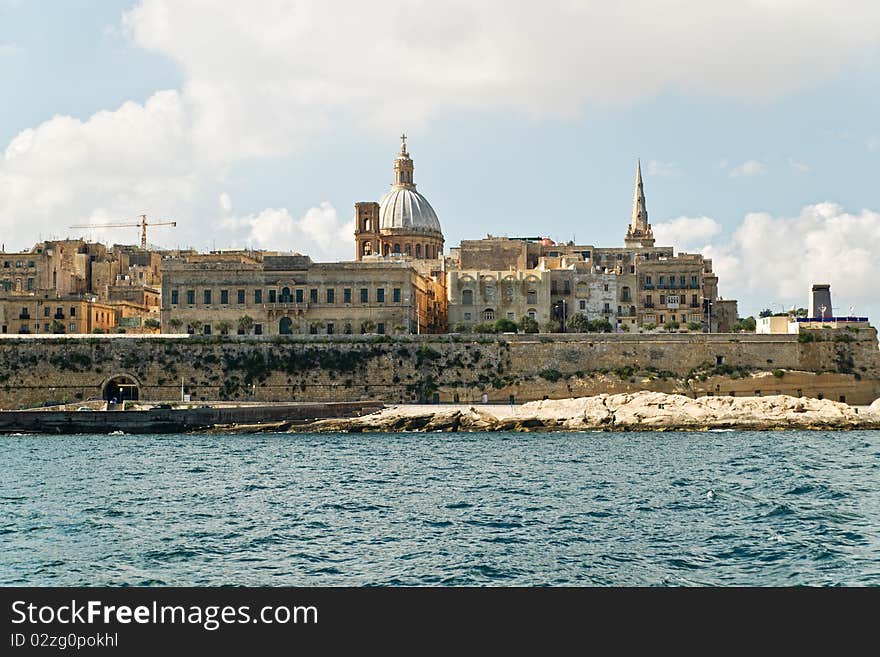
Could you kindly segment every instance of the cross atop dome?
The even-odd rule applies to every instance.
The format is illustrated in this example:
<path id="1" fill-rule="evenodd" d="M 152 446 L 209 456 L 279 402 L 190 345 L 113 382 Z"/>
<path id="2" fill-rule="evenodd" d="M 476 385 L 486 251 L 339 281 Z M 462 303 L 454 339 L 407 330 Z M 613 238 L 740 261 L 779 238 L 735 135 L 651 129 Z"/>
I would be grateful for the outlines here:
<path id="1" fill-rule="evenodd" d="M 406 150 L 406 141 L 407 137 L 405 133 L 403 133 L 400 138 L 402 143 L 401 144 L 401 152 L 400 150 L 401 155 L 408 155 L 407 151 Z"/>

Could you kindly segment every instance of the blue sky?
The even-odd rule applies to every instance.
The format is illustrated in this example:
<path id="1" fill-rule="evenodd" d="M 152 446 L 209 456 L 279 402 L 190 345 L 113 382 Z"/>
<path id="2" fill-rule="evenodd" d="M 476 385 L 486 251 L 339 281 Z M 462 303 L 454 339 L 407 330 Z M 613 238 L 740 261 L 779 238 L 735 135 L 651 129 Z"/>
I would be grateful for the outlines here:
<path id="1" fill-rule="evenodd" d="M 400 131 L 407 131 L 418 184 L 439 215 L 449 246 L 487 234 L 540 235 L 604 246 L 620 246 L 629 216 L 636 158 L 642 158 L 649 215 L 661 242 L 714 257 L 722 295 L 740 299 L 742 315 L 770 304 L 804 305 L 810 281 L 830 281 L 838 305 L 855 306 L 858 313 L 880 312 L 874 289 L 880 233 L 877 174 L 880 163 L 880 13 L 871 3 L 853 2 L 835 13 L 816 2 L 726 4 L 723 12 L 698 2 L 593 4 L 572 15 L 566 4 L 549 2 L 542 9 L 554 29 L 536 31 L 529 3 L 387 3 L 378 11 L 356 2 L 322 9 L 321 3 L 266 1 L 238 8 L 189 0 L 79 1 L 0 0 L 0 78 L 7 101 L 0 105 L 0 227 L 7 250 L 27 248 L 40 238 L 70 234 L 69 224 L 124 220 L 142 213 L 178 219 L 179 229 L 156 229 L 150 240 L 165 246 L 280 248 L 299 250 L 318 260 L 353 257 L 350 221 L 355 201 L 378 199 L 388 188 Z M 135 232 L 94 230 L 89 237 L 134 242 Z"/>

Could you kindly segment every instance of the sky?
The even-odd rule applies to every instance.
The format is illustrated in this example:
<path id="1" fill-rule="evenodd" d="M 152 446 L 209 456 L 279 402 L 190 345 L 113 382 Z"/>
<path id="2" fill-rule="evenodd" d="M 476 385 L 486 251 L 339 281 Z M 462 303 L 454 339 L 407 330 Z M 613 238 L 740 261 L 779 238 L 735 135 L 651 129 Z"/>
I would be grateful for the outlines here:
<path id="1" fill-rule="evenodd" d="M 225 248 L 246 247 L 305 252 L 317 261 L 352 259 L 354 202 L 379 199 L 389 188 L 401 132 L 406 132 L 418 186 L 439 216 L 448 246 L 490 235 L 538 235 L 597 246 L 621 246 L 631 210 L 636 161 L 641 158 L 650 221 L 659 244 L 712 257 L 722 297 L 739 299 L 741 316 L 807 304 L 810 283 L 831 283 L 835 314 L 880 315 L 876 283 L 880 277 L 880 3 L 871 1 L 757 0 L 500 1 L 316 1 L 254 0 L 244 3 L 197 0 L 0 0 L 0 241 L 7 252 L 27 249 L 43 239 L 79 236 L 115 243 L 136 243 L 137 229 L 72 229 L 71 225 L 135 221 L 140 214 L 178 224 L 150 230 L 150 243 L 166 247 Z"/>

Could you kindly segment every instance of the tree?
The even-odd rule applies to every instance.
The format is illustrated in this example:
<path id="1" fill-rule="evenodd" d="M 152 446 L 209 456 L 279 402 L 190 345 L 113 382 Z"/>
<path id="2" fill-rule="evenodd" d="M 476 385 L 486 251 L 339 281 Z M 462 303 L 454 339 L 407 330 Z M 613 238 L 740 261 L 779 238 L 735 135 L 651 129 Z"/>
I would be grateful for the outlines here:
<path id="1" fill-rule="evenodd" d="M 144 327 L 151 329 L 159 329 L 161 325 L 159 321 L 153 318 L 149 318 L 144 321 Z"/>
<path id="2" fill-rule="evenodd" d="M 750 316 L 745 318 L 741 318 L 733 325 L 732 330 L 735 332 L 754 332 L 756 327 L 756 322 L 754 317 Z"/>
<path id="3" fill-rule="evenodd" d="M 679 330 L 680 324 L 677 320 L 671 320 L 664 323 L 663 328 L 667 331 L 674 331 Z"/>
<path id="4" fill-rule="evenodd" d="M 239 318 L 238 323 L 238 331 L 242 334 L 246 334 L 250 332 L 253 328 L 254 324 L 254 319 L 246 315 Z"/>
<path id="5" fill-rule="evenodd" d="M 544 333 L 556 333 L 560 332 L 560 322 L 557 320 L 551 320 L 553 319 L 547 321 L 544 325 Z"/>
<path id="6" fill-rule="evenodd" d="M 620 325 L 620 329 L 624 332 L 630 332 L 631 329 L 630 324 L 626 323 L 621 323 Z"/>
<path id="7" fill-rule="evenodd" d="M 217 327 L 221 334 L 222 335 L 227 335 L 233 326 L 231 322 L 226 320 L 224 320 L 217 323 Z"/>
<path id="8" fill-rule="evenodd" d="M 187 325 L 187 332 L 191 334 L 195 334 L 199 332 L 204 324 L 199 320 L 191 320 Z"/>
<path id="9" fill-rule="evenodd" d="M 773 312 L 770 308 L 766 308 L 762 310 L 761 310 L 759 314 L 759 318 L 764 318 L 773 316 Z"/>
<path id="10" fill-rule="evenodd" d="M 494 331 L 497 333 L 509 333 L 511 332 L 516 333 L 518 328 L 516 323 L 509 319 L 504 318 L 500 318 L 495 322 L 494 327 Z"/>
<path id="11" fill-rule="evenodd" d="M 603 318 L 599 319 L 596 319 L 589 322 L 589 332 L 600 332 L 609 333 L 613 331 L 613 328 L 609 320 Z"/>
<path id="12" fill-rule="evenodd" d="M 168 322 L 169 326 L 176 332 L 182 327 L 183 321 L 177 317 L 173 317 Z"/>
<path id="13" fill-rule="evenodd" d="M 361 323 L 361 334 L 371 333 L 375 330 L 376 326 L 372 320 L 367 320 Z"/>
<path id="14" fill-rule="evenodd" d="M 808 310 L 805 308 L 797 308 L 795 312 L 796 317 L 807 317 L 808 315 Z"/>
<path id="15" fill-rule="evenodd" d="M 690 321 L 692 322 L 688 322 L 687 326 L 688 330 L 694 332 L 699 331 L 702 329 L 702 325 L 700 322 Z"/>
<path id="16" fill-rule="evenodd" d="M 473 332 L 479 334 L 488 334 L 495 333 L 495 328 L 494 324 L 487 322 L 483 322 L 473 326 Z"/>
<path id="17" fill-rule="evenodd" d="M 61 334 L 65 333 L 65 326 L 61 321 L 57 320 L 53 320 L 50 326 L 50 331 L 55 334 Z"/>
<path id="18" fill-rule="evenodd" d="M 652 331 L 656 328 L 656 324 L 648 322 L 649 323 L 643 323 L 642 325 L 642 329 L 646 331 Z"/>
<path id="19" fill-rule="evenodd" d="M 465 322 L 459 322 L 454 325 L 453 330 L 454 333 L 470 333 L 470 327 Z"/>
<path id="20" fill-rule="evenodd" d="M 519 331 L 523 333 L 530 334 L 535 334 L 539 332 L 539 325 L 537 321 L 533 318 L 528 316 L 523 316 L 519 323 Z"/>
<path id="21" fill-rule="evenodd" d="M 584 314 L 580 313 L 574 313 L 568 320 L 567 325 L 567 329 L 569 332 L 580 333 L 586 333 L 592 331 L 592 324 Z"/>
<path id="22" fill-rule="evenodd" d="M 106 332 L 107 331 L 103 328 L 98 327 L 98 328 L 93 329 L 92 333 L 95 334 L 105 334 Z"/>

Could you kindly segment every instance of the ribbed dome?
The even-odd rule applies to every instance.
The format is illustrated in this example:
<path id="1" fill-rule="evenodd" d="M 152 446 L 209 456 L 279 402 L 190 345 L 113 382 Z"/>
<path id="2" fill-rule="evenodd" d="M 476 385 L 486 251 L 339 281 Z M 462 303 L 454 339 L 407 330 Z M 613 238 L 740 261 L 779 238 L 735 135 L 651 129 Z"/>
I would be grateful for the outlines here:
<path id="1" fill-rule="evenodd" d="M 405 229 L 428 232 L 442 233 L 440 223 L 435 212 L 425 197 L 413 189 L 395 185 L 380 201 L 380 229 Z"/>

